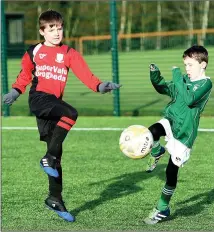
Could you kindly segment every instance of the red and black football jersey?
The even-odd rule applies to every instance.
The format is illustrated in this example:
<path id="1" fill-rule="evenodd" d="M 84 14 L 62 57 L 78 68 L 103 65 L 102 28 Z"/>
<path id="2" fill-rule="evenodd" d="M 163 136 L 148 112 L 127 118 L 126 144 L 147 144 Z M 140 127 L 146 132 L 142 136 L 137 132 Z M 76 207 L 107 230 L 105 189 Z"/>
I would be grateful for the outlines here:
<path id="1" fill-rule="evenodd" d="M 30 47 L 23 56 L 22 61 L 22 69 L 19 74 L 15 83 L 11 86 L 17 89 L 20 93 L 24 93 L 28 84 L 32 83 L 31 90 L 30 92 L 39 91 L 51 94 L 54 94 L 58 98 L 63 96 L 64 90 L 68 77 L 69 67 L 78 78 L 89 88 L 96 92 L 97 91 L 97 87 L 101 82 L 90 70 L 88 66 L 79 52 L 72 48 L 70 48 L 66 45 L 62 45 L 55 47 L 49 47 L 41 43 L 39 43 Z"/>

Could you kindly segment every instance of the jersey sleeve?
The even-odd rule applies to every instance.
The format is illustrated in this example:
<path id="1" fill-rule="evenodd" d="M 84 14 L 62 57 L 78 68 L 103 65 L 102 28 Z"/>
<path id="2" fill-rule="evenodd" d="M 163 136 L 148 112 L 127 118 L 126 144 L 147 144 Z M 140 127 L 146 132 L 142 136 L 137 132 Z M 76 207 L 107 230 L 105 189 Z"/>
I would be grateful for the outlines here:
<path id="1" fill-rule="evenodd" d="M 89 88 L 95 92 L 99 91 L 98 90 L 98 85 L 103 82 L 102 81 L 92 73 L 87 64 L 83 58 L 80 53 L 75 50 L 71 48 L 67 54 L 66 56 L 65 63 L 66 61 L 66 66 L 69 67 L 78 79 Z"/>
<path id="2" fill-rule="evenodd" d="M 157 92 L 161 94 L 168 95 L 170 97 L 172 97 L 174 90 L 173 92 L 174 86 L 173 82 L 166 82 L 163 76 L 161 76 L 161 72 L 158 70 L 154 71 L 150 71 L 150 79 L 152 83 L 153 86 Z"/>
<path id="3" fill-rule="evenodd" d="M 177 69 L 173 70 L 173 81 L 180 94 L 182 95 L 185 102 L 188 106 L 191 106 L 195 104 L 205 97 L 211 90 L 212 86 L 212 82 L 208 79 L 204 79 L 203 82 L 194 89 L 195 88 L 191 88 L 184 82 L 186 82 L 186 78 L 182 76 L 179 68 L 175 68 Z"/>
<path id="4" fill-rule="evenodd" d="M 32 79 L 32 72 L 34 68 L 34 66 L 32 62 L 28 53 L 26 52 L 23 57 L 22 60 L 21 64 L 22 68 L 18 76 L 17 77 L 16 82 L 12 84 L 12 88 L 14 88 L 18 90 L 19 92 L 23 94 L 25 92 L 27 85 L 29 85 L 31 83 Z"/>

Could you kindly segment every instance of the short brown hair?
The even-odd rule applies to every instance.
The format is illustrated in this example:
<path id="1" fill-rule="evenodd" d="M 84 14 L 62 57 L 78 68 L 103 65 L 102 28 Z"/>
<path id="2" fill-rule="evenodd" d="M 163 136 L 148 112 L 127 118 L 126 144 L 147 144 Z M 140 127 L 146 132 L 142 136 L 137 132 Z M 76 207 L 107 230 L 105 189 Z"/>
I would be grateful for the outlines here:
<path id="1" fill-rule="evenodd" d="M 48 10 L 44 12 L 39 16 L 39 26 L 41 30 L 45 30 L 44 29 L 47 23 L 50 24 L 50 28 L 51 27 L 57 24 L 61 24 L 63 27 L 64 21 L 62 16 L 59 12 L 52 10 Z"/>
<path id="2" fill-rule="evenodd" d="M 186 58 L 188 55 L 188 57 L 196 59 L 199 63 L 203 62 L 203 61 L 207 63 L 208 65 L 208 52 L 203 46 L 195 45 L 191 47 L 185 51 L 184 50 L 183 57 L 184 58 Z"/>

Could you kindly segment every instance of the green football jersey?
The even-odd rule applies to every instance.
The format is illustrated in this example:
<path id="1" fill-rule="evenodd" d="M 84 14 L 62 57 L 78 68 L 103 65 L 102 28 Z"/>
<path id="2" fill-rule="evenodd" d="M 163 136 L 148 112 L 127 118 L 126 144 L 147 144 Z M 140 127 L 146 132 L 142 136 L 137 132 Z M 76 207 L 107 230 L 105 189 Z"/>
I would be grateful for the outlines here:
<path id="1" fill-rule="evenodd" d="M 200 117 L 209 98 L 211 91 L 212 87 L 212 83 L 209 77 L 205 77 L 197 80 L 191 81 L 187 75 L 183 75 L 178 67 L 172 70 L 173 78 L 171 82 L 166 82 L 162 76 L 159 70 L 154 71 L 150 71 L 150 78 L 152 83 L 154 87 L 160 94 L 164 94 L 170 96 L 171 100 L 167 105 L 164 110 L 164 117 L 169 120 L 172 130 L 174 137 L 184 144 L 189 148 L 191 148 L 197 136 L 198 129 Z"/>

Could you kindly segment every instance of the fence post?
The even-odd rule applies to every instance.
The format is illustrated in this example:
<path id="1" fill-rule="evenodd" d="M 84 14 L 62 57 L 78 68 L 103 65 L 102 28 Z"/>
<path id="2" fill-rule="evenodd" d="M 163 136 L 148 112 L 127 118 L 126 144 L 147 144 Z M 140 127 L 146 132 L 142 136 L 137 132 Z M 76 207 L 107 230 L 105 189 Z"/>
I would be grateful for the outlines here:
<path id="1" fill-rule="evenodd" d="M 1 74 L 2 90 L 2 94 L 4 94 L 8 92 L 8 83 L 7 66 L 7 43 L 6 26 L 5 18 L 4 5 L 4 0 L 2 0 L 1 3 L 1 36 L 2 34 L 1 43 Z M 4 104 L 2 108 L 3 112 L 3 116 L 8 116 L 10 115 L 9 106 Z"/>
<path id="2" fill-rule="evenodd" d="M 118 83 L 119 83 L 118 60 L 118 54 L 117 35 L 117 17 L 116 0 L 110 0 L 110 23 L 111 41 L 112 60 L 112 70 L 113 82 Z M 120 116 L 120 100 L 119 89 L 115 90 L 114 90 L 113 96 L 114 100 L 114 109 L 113 114 L 116 116 Z"/>

